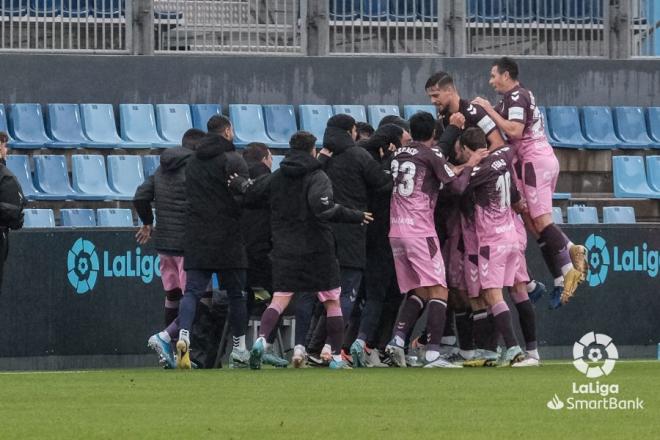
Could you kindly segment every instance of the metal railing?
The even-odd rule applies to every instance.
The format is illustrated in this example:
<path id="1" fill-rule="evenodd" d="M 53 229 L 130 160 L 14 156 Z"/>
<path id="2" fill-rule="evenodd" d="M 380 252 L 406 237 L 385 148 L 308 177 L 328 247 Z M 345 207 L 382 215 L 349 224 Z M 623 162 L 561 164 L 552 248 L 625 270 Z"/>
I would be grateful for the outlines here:
<path id="1" fill-rule="evenodd" d="M 630 33 L 630 53 L 632 57 L 643 56 L 660 56 L 660 38 L 657 33 L 660 32 L 660 0 L 630 0 L 629 11 L 625 14 Z"/>
<path id="2" fill-rule="evenodd" d="M 306 1 L 289 0 L 154 0 L 156 52 L 161 53 L 228 53 L 280 53 L 303 54 L 306 48 L 304 36 L 306 13 Z"/>
<path id="3" fill-rule="evenodd" d="M 109 53 L 128 53 L 130 50 L 132 14 L 132 0 L 61 0 L 57 1 L 43 0 L 17 0 L 0 2 L 0 51 L 7 51 Z"/>

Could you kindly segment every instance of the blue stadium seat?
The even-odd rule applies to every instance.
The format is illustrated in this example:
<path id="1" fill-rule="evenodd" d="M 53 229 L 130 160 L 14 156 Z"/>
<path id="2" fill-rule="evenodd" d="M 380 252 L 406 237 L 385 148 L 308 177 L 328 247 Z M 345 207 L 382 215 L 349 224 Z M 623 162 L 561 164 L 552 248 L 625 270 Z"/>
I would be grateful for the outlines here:
<path id="1" fill-rule="evenodd" d="M 335 20 L 353 20 L 359 16 L 360 4 L 360 0 L 330 0 L 329 11 L 330 19 Z"/>
<path id="2" fill-rule="evenodd" d="M 191 112 L 193 127 L 207 132 L 207 122 L 212 116 L 221 114 L 221 106 L 218 104 L 191 104 Z"/>
<path id="3" fill-rule="evenodd" d="M 55 17 L 60 15 L 61 9 L 61 4 L 62 0 L 29 0 L 29 13 L 31 16 L 46 17 Z"/>
<path id="4" fill-rule="evenodd" d="M 399 106 L 395 105 L 369 105 L 368 108 L 369 123 L 375 128 L 377 128 L 379 123 L 382 118 L 388 115 L 395 115 L 400 116 Z"/>
<path id="5" fill-rule="evenodd" d="M 265 124 L 268 137 L 272 139 L 276 145 L 284 145 L 288 148 L 290 138 L 297 130 L 296 116 L 292 105 L 263 105 Z"/>
<path id="6" fill-rule="evenodd" d="M 121 138 L 127 141 L 141 144 L 145 147 L 162 148 L 173 147 L 178 146 L 180 142 L 174 142 L 162 139 L 159 135 L 157 130 L 154 113 L 154 107 L 150 104 L 120 104 L 119 108 L 121 133 Z"/>
<path id="7" fill-rule="evenodd" d="M 143 172 L 145 179 L 150 176 L 153 175 L 160 164 L 160 155 L 143 155 L 142 158 L 143 168 Z"/>
<path id="8" fill-rule="evenodd" d="M 7 116 L 4 104 L 0 104 L 0 131 L 4 132 L 8 135 L 9 139 L 9 145 L 13 147 L 13 140 L 10 134 L 7 122 Z"/>
<path id="9" fill-rule="evenodd" d="M 660 156 L 647 156 L 646 159 L 647 171 L 648 183 L 650 188 L 655 191 L 660 192 Z"/>
<path id="10" fill-rule="evenodd" d="M 99 227 L 135 227 L 131 209 L 113 209 L 103 208 L 97 210 L 97 221 Z"/>
<path id="11" fill-rule="evenodd" d="M 66 227 L 96 227 L 96 217 L 93 209 L 60 209 L 61 221 L 61 226 Z"/>
<path id="12" fill-rule="evenodd" d="M 414 21 L 417 17 L 417 0 L 390 0 L 389 11 L 390 9 L 390 18 L 395 21 Z"/>
<path id="13" fill-rule="evenodd" d="M 24 228 L 54 228 L 55 226 L 54 213 L 52 209 L 24 209 Z"/>
<path id="14" fill-rule="evenodd" d="M 47 123 L 48 133 L 54 141 L 49 145 L 63 148 L 70 147 L 92 146 L 93 142 L 89 141 L 83 133 L 80 111 L 78 104 L 48 104 Z"/>
<path id="15" fill-rule="evenodd" d="M 653 141 L 660 143 L 660 107 L 649 107 L 646 114 L 647 118 L 648 133 Z M 0 119 L 0 123 L 2 123 L 1 117 Z"/>
<path id="16" fill-rule="evenodd" d="M 333 105 L 334 114 L 347 114 L 353 117 L 356 122 L 367 122 L 367 119 L 365 107 L 362 105 Z"/>
<path id="17" fill-rule="evenodd" d="M 585 136 L 588 141 L 587 148 L 592 149 L 608 149 L 615 148 L 622 143 L 617 137 L 615 133 L 612 114 L 609 107 L 604 107 L 589 106 L 580 108 L 581 121 Z"/>
<path id="18" fill-rule="evenodd" d="M 61 10 L 62 16 L 67 17 L 87 17 L 90 13 L 91 8 L 93 0 L 63 0 Z"/>
<path id="19" fill-rule="evenodd" d="M 361 11 L 362 18 L 366 20 L 387 20 L 390 16 L 390 0 L 362 0 Z"/>
<path id="20" fill-rule="evenodd" d="M 409 120 L 411 116 L 420 111 L 424 111 L 430 113 L 435 117 L 437 116 L 437 111 L 435 105 L 404 105 L 404 118 Z"/>
<path id="21" fill-rule="evenodd" d="M 551 135 L 549 131 L 549 126 L 547 112 L 545 107 L 541 106 L 538 107 L 538 108 L 541 114 L 541 116 L 543 120 L 545 136 L 550 144 L 553 145 L 557 142 L 556 141 Z"/>
<path id="22" fill-rule="evenodd" d="M 438 4 L 437 0 L 417 0 L 417 9 L 418 15 L 422 21 L 436 21 L 438 18 L 438 10 L 437 8 Z"/>
<path id="23" fill-rule="evenodd" d="M 252 142 L 261 142 L 273 147 L 275 143 L 270 139 L 266 133 L 265 122 L 261 105 L 249 104 L 233 104 L 229 106 L 230 117 L 234 130 L 235 136 L 234 143 L 238 146 L 244 146 Z M 280 143 L 279 147 L 285 146 Z"/>
<path id="24" fill-rule="evenodd" d="M 603 0 L 563 0 L 564 18 L 568 23 L 602 23 L 603 17 Z"/>
<path id="25" fill-rule="evenodd" d="M 648 184 L 646 174 L 643 158 L 639 156 L 615 156 L 612 158 L 613 164 L 613 177 L 614 195 L 618 198 L 651 198 L 656 199 L 660 198 L 660 193 L 651 189 Z"/>
<path id="26" fill-rule="evenodd" d="M 596 207 L 578 206 L 572 206 L 567 208 L 567 220 L 568 224 L 595 224 L 599 223 L 598 220 L 597 210 Z"/>
<path id="27" fill-rule="evenodd" d="M 74 190 L 86 199 L 91 200 L 107 200 L 124 199 L 112 191 L 108 185 L 105 163 L 104 159 L 102 155 L 72 155 L 72 180 Z"/>
<path id="28" fill-rule="evenodd" d="M 29 200 L 58 200 L 62 198 L 55 195 L 48 195 L 37 190 L 34 186 L 32 176 L 30 169 L 29 157 L 26 155 L 9 155 L 6 160 L 7 166 L 17 178 L 23 192 L 24 197 Z"/>
<path id="29" fill-rule="evenodd" d="M 29 103 L 31 104 L 9 104 L 9 126 L 10 132 L 14 140 L 12 144 L 12 148 L 23 149 L 38 149 L 47 146 L 52 142 L 45 132 L 44 120 L 40 104 Z"/>
<path id="30" fill-rule="evenodd" d="M 281 163 L 285 156 L 279 155 L 273 155 L 272 158 L 272 169 L 271 167 L 272 172 L 277 171 L 275 170 L 279 169 Z"/>
<path id="31" fill-rule="evenodd" d="M 144 144 L 124 141 L 118 136 L 116 122 L 113 108 L 111 104 L 81 104 L 80 107 L 82 123 L 85 135 L 87 136 L 96 148 L 143 148 Z"/>
<path id="32" fill-rule="evenodd" d="M 118 194 L 117 198 L 130 200 L 134 197 L 137 187 L 144 182 L 144 174 L 142 160 L 140 156 L 132 155 L 109 155 L 107 158 L 108 182 L 111 189 Z"/>
<path id="33" fill-rule="evenodd" d="M 467 16 L 470 21 L 493 22 L 503 21 L 505 17 L 506 6 L 506 1 L 498 0 L 467 0 Z"/>
<path id="34" fill-rule="evenodd" d="M 33 155 L 35 175 L 35 181 L 39 190 L 55 199 L 62 200 L 75 200 L 80 198 L 78 194 L 72 189 L 69 180 L 65 156 L 57 155 Z"/>
<path id="35" fill-rule="evenodd" d="M 628 146 L 634 146 L 639 148 L 660 147 L 660 143 L 656 143 L 650 139 L 647 133 L 647 126 L 643 110 L 638 107 L 614 107 L 614 123 L 617 135 Z"/>
<path id="36" fill-rule="evenodd" d="M 115 18 L 119 17 L 124 14 L 124 0 L 90 0 L 92 14 L 97 17 L 110 18 Z"/>
<path id="37" fill-rule="evenodd" d="M 608 207 L 603 207 L 603 223 L 608 224 L 627 224 L 636 223 L 636 219 L 635 212 L 633 207 L 612 206 Z"/>
<path id="38" fill-rule="evenodd" d="M 156 104 L 156 118 L 159 135 L 165 140 L 180 146 L 185 132 L 189 129 L 193 127 L 189 104 Z"/>
<path id="39" fill-rule="evenodd" d="M 313 134 L 317 139 L 316 145 L 321 146 L 325 129 L 326 127 L 327 121 L 333 114 L 332 107 L 329 105 L 299 105 L 300 124 L 300 128 Z"/>
<path id="40" fill-rule="evenodd" d="M 536 14 L 539 22 L 542 23 L 557 23 L 563 21 L 563 16 L 564 6 L 562 1 L 554 0 L 537 0 L 536 4 L 537 10 Z"/>
<path id="41" fill-rule="evenodd" d="M 554 223 L 557 224 L 562 224 L 564 223 L 562 210 L 561 207 L 553 207 L 552 210 L 552 218 Z"/>
<path id="42" fill-rule="evenodd" d="M 517 22 L 530 22 L 536 20 L 537 16 L 536 17 L 537 8 L 536 2 L 532 2 L 529 0 L 509 0 L 506 2 L 507 12 L 506 17 L 508 21 Z"/>
<path id="43" fill-rule="evenodd" d="M 4 0 L 0 3 L 0 7 L 2 11 L 2 15 L 7 16 L 22 16 L 26 14 L 28 9 L 27 2 L 26 0 Z"/>
<path id="44" fill-rule="evenodd" d="M 571 198 L 571 193 L 554 192 L 552 198 L 554 200 L 567 200 Z"/>
<path id="45" fill-rule="evenodd" d="M 547 107 L 546 110 L 548 118 L 548 128 L 553 140 L 552 145 L 555 147 L 578 148 L 584 148 L 588 141 L 583 137 L 577 107 L 563 107 Z"/>

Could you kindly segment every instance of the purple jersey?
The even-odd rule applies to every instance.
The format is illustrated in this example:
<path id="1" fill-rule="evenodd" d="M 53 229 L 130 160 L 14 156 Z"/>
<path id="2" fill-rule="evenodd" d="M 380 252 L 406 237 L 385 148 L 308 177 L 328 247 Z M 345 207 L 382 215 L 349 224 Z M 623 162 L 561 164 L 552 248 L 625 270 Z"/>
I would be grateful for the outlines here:
<path id="1" fill-rule="evenodd" d="M 437 237 L 434 220 L 434 212 L 441 186 L 448 184 L 457 188 L 459 192 L 467 185 L 469 169 L 461 174 L 466 176 L 461 179 L 457 178 L 440 150 L 436 148 L 430 148 L 418 142 L 413 142 L 407 146 L 396 149 L 391 164 L 391 171 L 394 182 L 390 208 L 390 230 L 389 237 Z"/>
<path id="2" fill-rule="evenodd" d="M 544 122 L 540 112 L 536 105 L 535 98 L 531 91 L 530 91 L 518 85 L 511 90 L 503 95 L 502 100 L 496 105 L 495 109 L 504 119 L 521 123 L 524 125 L 521 139 L 510 139 L 509 142 L 516 150 L 517 154 L 521 161 L 525 162 L 532 161 L 535 157 L 553 155 L 555 155 L 545 135 L 544 126 Z"/>
<path id="3" fill-rule="evenodd" d="M 473 104 L 466 100 L 460 98 L 459 103 L 459 108 L 458 113 L 462 113 L 465 118 L 465 128 L 478 127 L 482 129 L 486 136 L 487 136 L 496 129 L 496 124 L 481 106 Z M 451 114 L 448 110 L 440 114 L 445 127 L 449 126 L 449 119 Z"/>
<path id="4" fill-rule="evenodd" d="M 474 212 L 474 219 L 479 247 L 506 244 L 517 243 L 517 237 L 511 209 L 511 204 L 519 201 L 520 197 L 514 180 L 512 162 L 515 154 L 511 147 L 504 146 L 490 153 L 478 166 L 473 167 L 467 192 L 473 194 Z"/>

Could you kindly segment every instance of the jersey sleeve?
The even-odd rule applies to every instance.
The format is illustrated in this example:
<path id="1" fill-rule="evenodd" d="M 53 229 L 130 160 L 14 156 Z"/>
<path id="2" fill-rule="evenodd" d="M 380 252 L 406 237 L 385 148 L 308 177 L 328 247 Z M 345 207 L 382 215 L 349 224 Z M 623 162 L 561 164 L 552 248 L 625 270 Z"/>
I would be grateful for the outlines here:
<path id="1" fill-rule="evenodd" d="M 444 184 L 448 184 L 455 179 L 456 175 L 451 168 L 448 163 L 445 157 L 439 148 L 431 148 L 431 152 L 428 156 L 431 166 L 433 173 L 438 180 Z"/>
<path id="2" fill-rule="evenodd" d="M 528 94 L 518 90 L 516 90 L 507 96 L 504 100 L 504 113 L 503 117 L 510 121 L 519 122 L 525 125 L 527 110 L 531 107 L 531 102 Z"/>
<path id="3" fill-rule="evenodd" d="M 467 109 L 467 116 L 466 118 L 468 123 L 467 126 L 478 126 L 485 134 L 487 136 L 496 129 L 496 124 L 483 108 L 480 105 L 470 104 Z"/>

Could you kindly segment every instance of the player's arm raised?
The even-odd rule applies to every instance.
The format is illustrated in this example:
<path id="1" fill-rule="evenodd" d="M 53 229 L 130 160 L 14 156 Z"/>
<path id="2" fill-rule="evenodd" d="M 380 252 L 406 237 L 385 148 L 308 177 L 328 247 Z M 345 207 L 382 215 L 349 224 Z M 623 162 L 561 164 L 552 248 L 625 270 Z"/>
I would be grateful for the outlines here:
<path id="1" fill-rule="evenodd" d="M 503 131 L 509 139 L 519 139 L 523 136 L 524 123 L 524 119 L 521 120 L 517 119 L 505 119 L 493 108 L 489 101 L 481 97 L 477 97 L 472 102 L 473 104 L 481 106 L 493 120 L 499 129 Z M 517 109 L 519 108 L 523 118 L 524 118 L 524 109 L 521 107 L 510 107 Z M 492 146 L 491 133 L 488 137 L 489 142 Z M 497 136 L 501 139 L 501 135 L 497 132 Z M 501 145 L 504 143 L 502 139 Z"/>

